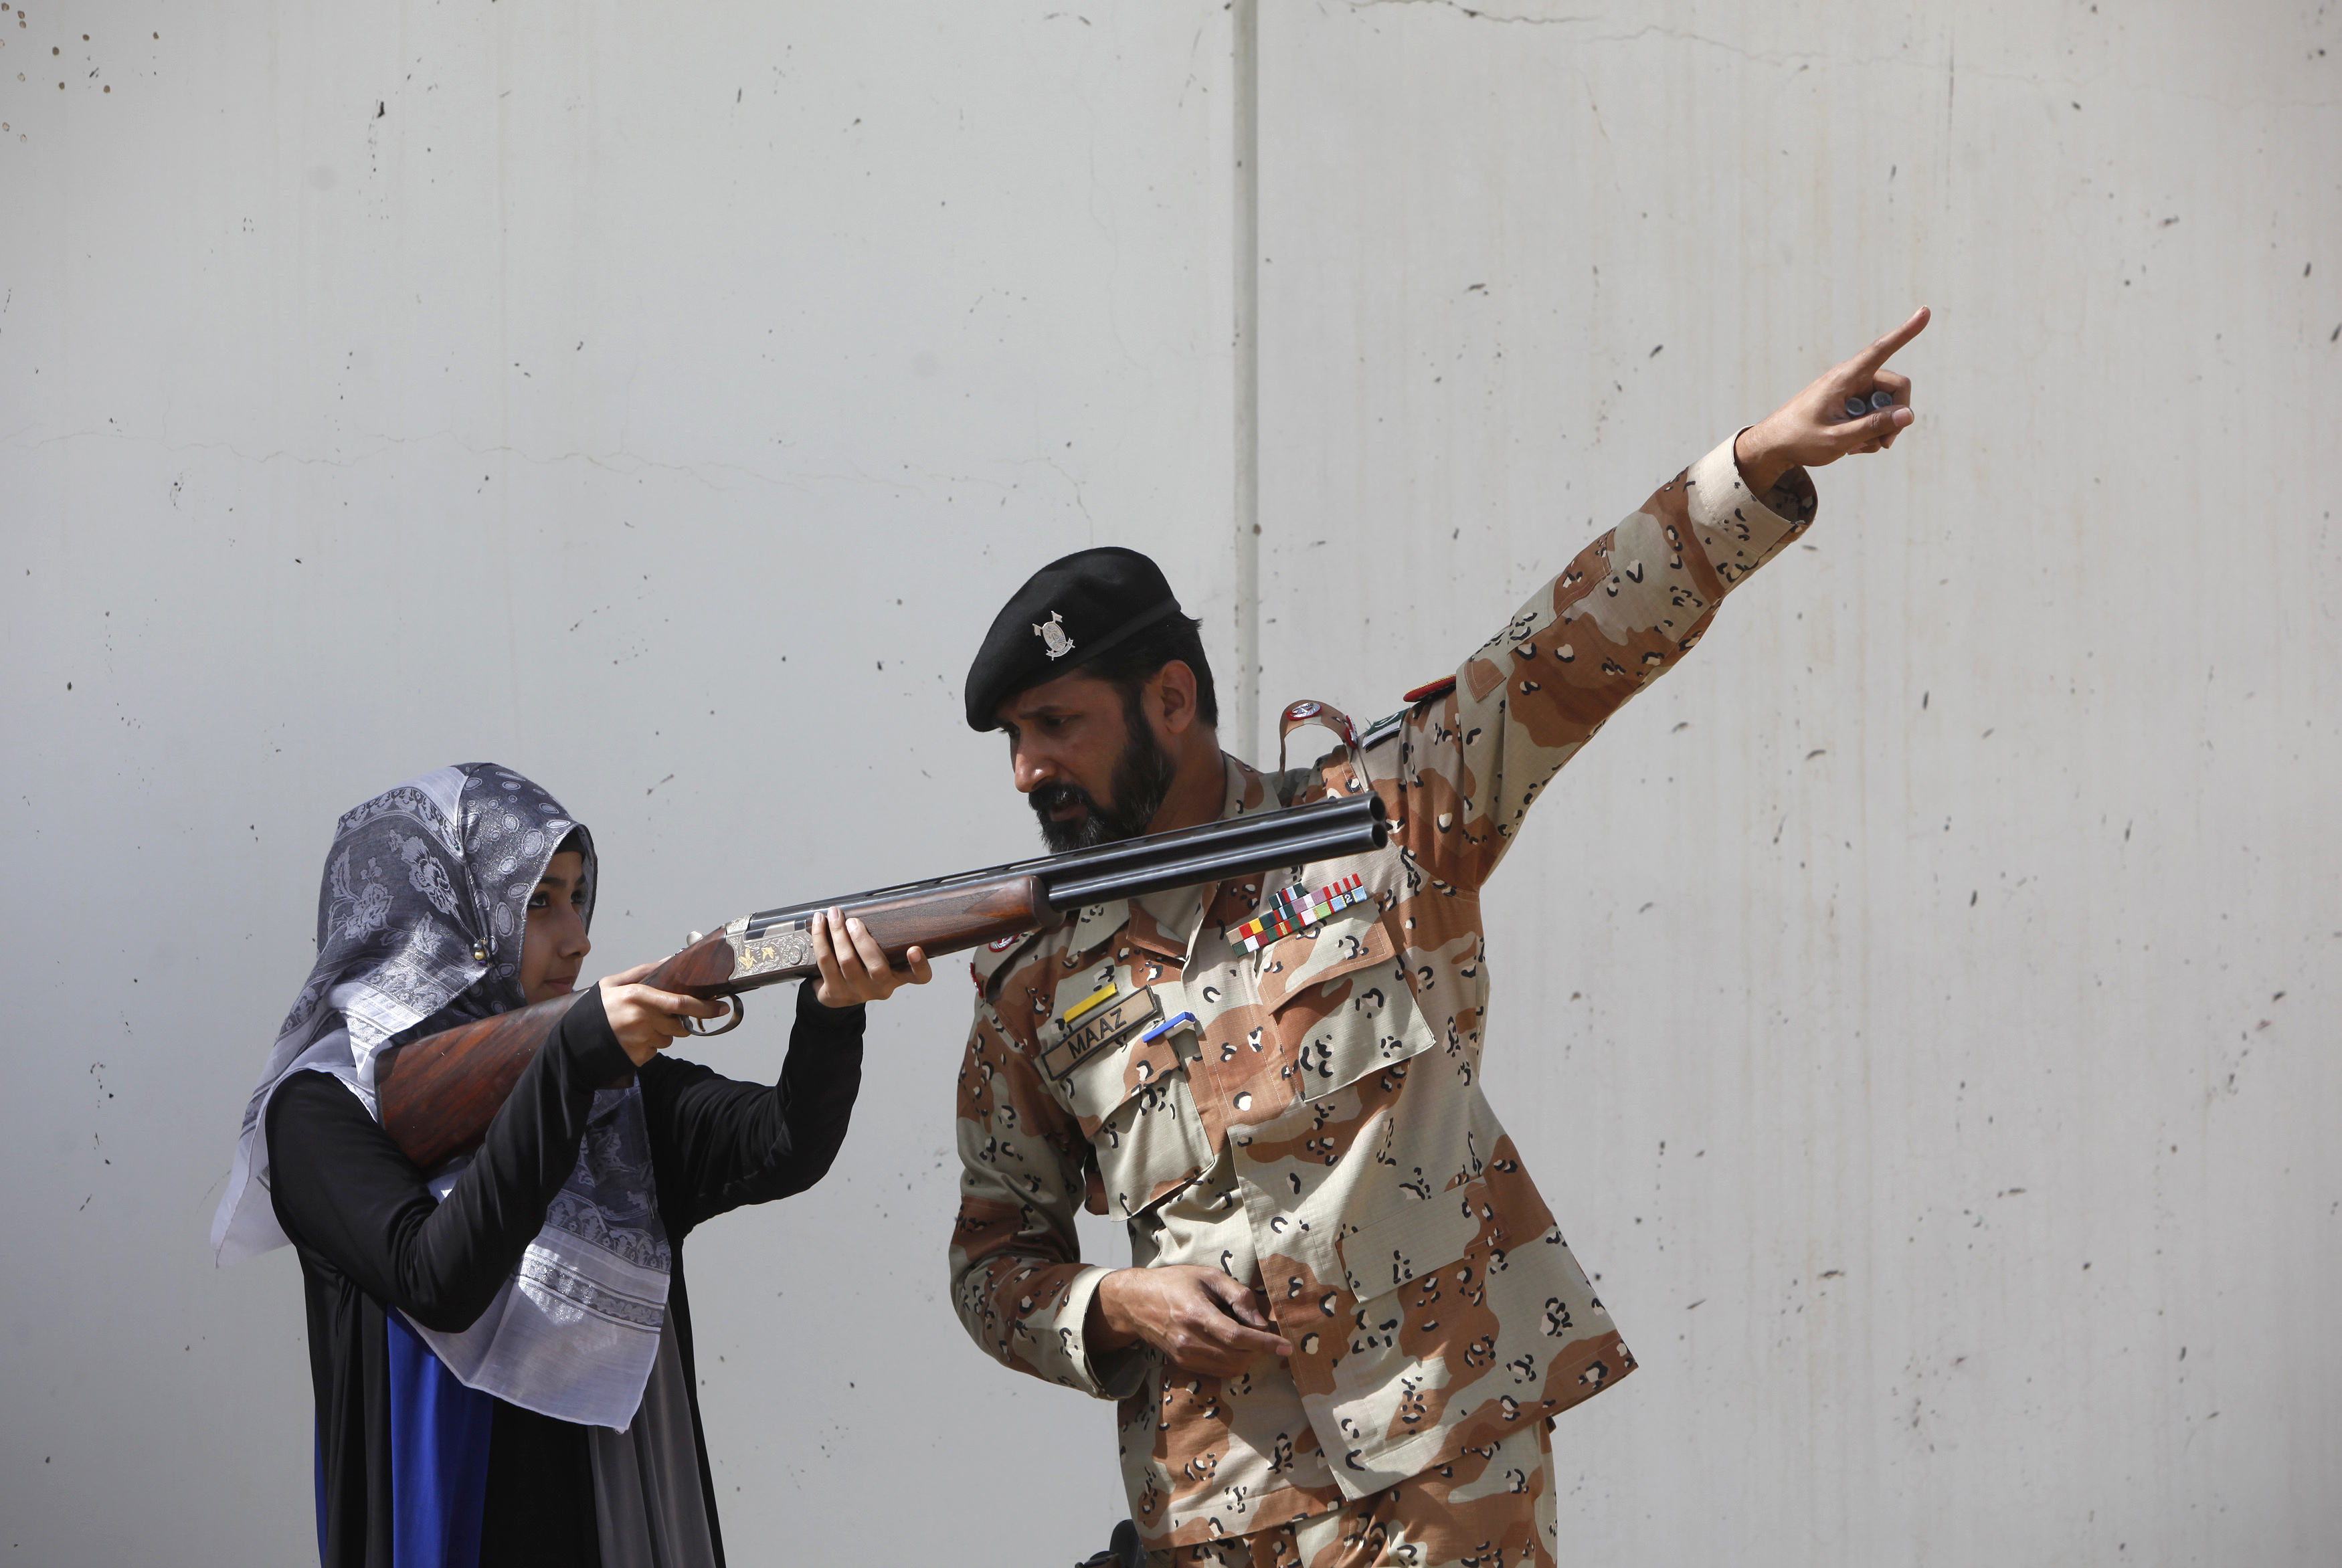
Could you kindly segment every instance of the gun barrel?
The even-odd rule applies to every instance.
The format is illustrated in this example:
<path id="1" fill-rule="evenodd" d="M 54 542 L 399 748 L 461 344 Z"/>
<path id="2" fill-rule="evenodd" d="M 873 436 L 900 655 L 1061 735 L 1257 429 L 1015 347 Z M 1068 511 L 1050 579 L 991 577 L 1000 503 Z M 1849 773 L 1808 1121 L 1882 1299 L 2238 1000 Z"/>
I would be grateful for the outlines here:
<path id="1" fill-rule="evenodd" d="M 937 878 L 758 912 L 749 916 L 744 935 L 756 939 L 774 927 L 801 925 L 808 916 L 835 905 L 853 914 L 858 906 L 1029 874 L 1042 877 L 1052 906 L 1062 911 L 1109 896 L 1134 897 L 1154 891 L 1209 881 L 1270 864 L 1297 864 L 1312 856 L 1292 852 L 1294 846 L 1316 842 L 1313 835 L 1339 827 L 1352 833 L 1356 842 L 1328 840 L 1315 854 L 1361 853 L 1386 842 L 1386 809 L 1378 795 L 1366 792 L 1294 808 L 1255 812 L 1230 820 Z M 1156 872 L 1166 864 L 1195 867 L 1164 881 Z"/>
<path id="2" fill-rule="evenodd" d="M 1044 880 L 1050 906 L 1061 912 L 1109 899 L 1138 897 L 1156 891 L 1209 883 L 1273 865 L 1300 865 L 1315 860 L 1363 853 L 1382 847 L 1388 836 L 1386 807 L 1378 795 L 1368 794 L 1327 804 L 1338 808 L 1329 812 L 1316 806 L 1261 814 L 1266 824 L 1281 830 L 1159 846 L 1153 855 L 1097 870 L 1087 868 Z"/>

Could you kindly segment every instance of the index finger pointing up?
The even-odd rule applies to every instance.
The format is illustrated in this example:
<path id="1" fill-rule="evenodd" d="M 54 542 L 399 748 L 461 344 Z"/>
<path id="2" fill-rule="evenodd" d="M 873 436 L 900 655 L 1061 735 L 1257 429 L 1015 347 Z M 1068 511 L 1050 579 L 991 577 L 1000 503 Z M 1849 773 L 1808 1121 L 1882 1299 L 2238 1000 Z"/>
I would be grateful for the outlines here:
<path id="1" fill-rule="evenodd" d="M 1900 326 L 1877 339 L 1851 362 L 1858 373 L 1867 374 L 1875 371 L 1893 354 L 1907 344 L 1925 328 L 1931 317 L 1931 310 L 1922 305 Z"/>

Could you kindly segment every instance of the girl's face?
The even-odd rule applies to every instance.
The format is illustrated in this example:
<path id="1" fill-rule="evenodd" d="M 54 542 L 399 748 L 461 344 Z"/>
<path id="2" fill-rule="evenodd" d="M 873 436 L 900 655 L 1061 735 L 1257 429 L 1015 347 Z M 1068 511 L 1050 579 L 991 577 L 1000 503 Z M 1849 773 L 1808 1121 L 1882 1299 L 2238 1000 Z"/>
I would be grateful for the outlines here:
<path id="1" fill-rule="evenodd" d="M 584 918 L 585 892 L 583 854 L 572 849 L 555 854 L 528 902 L 519 977 L 526 1002 L 534 1004 L 568 994 L 575 986 L 583 960 L 590 950 Z"/>

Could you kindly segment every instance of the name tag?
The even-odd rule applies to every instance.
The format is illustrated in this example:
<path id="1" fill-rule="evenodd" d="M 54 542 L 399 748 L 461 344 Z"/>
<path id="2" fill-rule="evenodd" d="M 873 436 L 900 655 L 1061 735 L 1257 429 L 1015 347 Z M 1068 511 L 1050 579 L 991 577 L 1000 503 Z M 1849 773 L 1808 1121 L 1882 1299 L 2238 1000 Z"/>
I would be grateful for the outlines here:
<path id="1" fill-rule="evenodd" d="M 1162 1007 L 1152 988 L 1131 994 L 1108 1005 L 1090 1013 L 1056 1044 L 1045 1051 L 1040 1061 L 1045 1073 L 1062 1082 L 1084 1061 L 1117 1044 L 1160 1016 Z"/>

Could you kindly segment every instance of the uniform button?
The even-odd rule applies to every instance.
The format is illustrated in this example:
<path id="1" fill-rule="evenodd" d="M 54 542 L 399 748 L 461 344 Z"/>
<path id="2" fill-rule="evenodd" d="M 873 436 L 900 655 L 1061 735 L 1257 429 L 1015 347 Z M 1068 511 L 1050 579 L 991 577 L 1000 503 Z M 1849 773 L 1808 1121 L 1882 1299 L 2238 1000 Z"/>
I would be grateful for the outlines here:
<path id="1" fill-rule="evenodd" d="M 1253 1096 L 1248 1091 L 1237 1094 L 1235 1098 L 1235 1107 L 1239 1111 L 1248 1111 L 1253 1102 Z"/>

